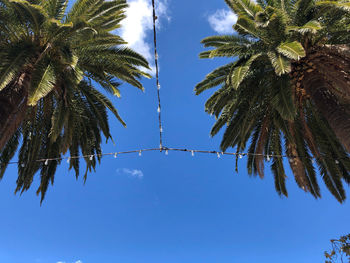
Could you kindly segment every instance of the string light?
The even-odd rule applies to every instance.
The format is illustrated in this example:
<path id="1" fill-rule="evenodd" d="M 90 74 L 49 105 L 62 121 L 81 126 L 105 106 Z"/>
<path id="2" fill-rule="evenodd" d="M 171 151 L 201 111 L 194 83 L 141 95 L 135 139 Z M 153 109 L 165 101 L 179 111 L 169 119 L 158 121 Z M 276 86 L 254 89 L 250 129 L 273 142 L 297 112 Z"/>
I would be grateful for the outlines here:
<path id="1" fill-rule="evenodd" d="M 45 161 L 45 165 L 47 166 L 49 161 L 47 158 Z"/>
<path id="2" fill-rule="evenodd" d="M 269 163 L 270 160 L 270 156 L 268 154 L 266 158 Z"/>
<path id="3" fill-rule="evenodd" d="M 157 90 L 158 108 L 158 120 L 160 132 L 159 134 L 160 150 L 161 148 L 161 152 L 163 147 L 162 134 L 162 129 L 161 110 L 161 106 L 160 89 L 159 74 L 158 61 L 159 55 L 158 57 L 157 44 L 157 38 L 156 23 L 157 17 L 156 15 L 155 0 L 152 0 L 152 8 L 153 28 L 154 48 L 154 56 L 155 70 Z"/>
<path id="4" fill-rule="evenodd" d="M 170 150 L 171 151 L 190 152 L 193 157 L 195 152 L 205 154 L 214 154 L 219 155 L 238 156 L 241 160 L 245 156 L 263 156 L 267 158 L 277 157 L 278 158 L 288 158 L 290 162 L 294 162 L 296 156 L 291 157 L 287 155 L 283 155 L 279 154 L 280 155 L 272 154 L 268 155 L 253 153 L 239 153 L 239 154 L 231 152 L 221 152 L 205 150 L 198 150 L 183 148 L 176 148 L 160 147 L 158 148 L 148 148 L 133 150 L 119 152 L 105 153 L 97 154 L 93 155 L 71 156 L 67 158 L 63 157 L 43 159 L 35 160 L 38 162 L 43 162 L 47 163 L 50 161 L 60 161 L 64 159 L 67 159 L 67 163 L 69 163 L 71 159 L 87 158 L 91 161 L 95 155 L 95 157 L 100 156 L 100 157 L 109 155 L 110 156 L 114 156 L 115 158 L 119 155 L 124 154 L 138 153 L 140 157 L 144 151 L 163 151 L 164 149 L 166 155 L 168 155 Z M 20 164 L 21 167 L 25 167 L 25 164 L 18 161 L 10 162 L 8 164 Z M 335 164 L 340 164 L 339 160 L 335 160 Z M 312 159 L 312 162 L 315 163 L 315 159 Z"/>
<path id="5" fill-rule="evenodd" d="M 217 152 L 217 157 L 220 158 L 221 157 L 219 152 Z"/>

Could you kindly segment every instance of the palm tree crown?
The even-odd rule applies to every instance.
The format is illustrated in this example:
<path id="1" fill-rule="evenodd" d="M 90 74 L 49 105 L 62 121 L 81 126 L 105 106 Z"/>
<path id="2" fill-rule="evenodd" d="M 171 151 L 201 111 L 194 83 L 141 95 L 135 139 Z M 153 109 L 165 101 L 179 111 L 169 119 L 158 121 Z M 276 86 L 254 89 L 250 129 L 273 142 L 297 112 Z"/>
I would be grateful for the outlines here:
<path id="1" fill-rule="evenodd" d="M 30 187 L 35 173 L 40 170 L 41 182 L 38 191 L 44 199 L 49 182 L 53 182 L 56 168 L 61 161 L 37 162 L 38 159 L 58 158 L 69 151 L 72 157 L 81 154 L 87 156 L 96 154 L 98 158 L 84 158 L 87 166 L 85 177 L 88 171 L 95 168 L 96 162 L 100 160 L 102 133 L 107 139 L 111 138 L 108 120 L 108 110 L 124 125 L 125 125 L 111 101 L 94 86 L 100 86 L 109 93 L 120 96 L 118 86 L 124 81 L 142 90 L 144 89 L 138 79 L 143 76 L 149 77 L 141 68 L 148 69 L 148 63 L 143 57 L 125 46 L 126 42 L 120 37 L 113 33 L 120 25 L 125 16 L 126 0 L 105 1 L 101 0 L 77 0 L 67 14 L 67 0 L 0 0 L 0 177 L 2 177 L 9 162 L 13 157 L 20 143 L 17 186 L 16 191 L 25 191 Z M 79 159 L 71 158 L 70 166 L 79 176 Z"/>
<path id="2" fill-rule="evenodd" d="M 320 191 L 317 181 L 314 163 L 315 160 L 321 176 L 331 193 L 341 202 L 346 198 L 342 180 L 350 184 L 350 161 L 347 154 L 350 149 L 350 105 L 349 101 L 350 57 L 349 41 L 350 3 L 342 0 L 329 1 L 309 0 L 257 0 L 256 3 L 250 0 L 225 0 L 229 7 L 239 17 L 233 27 L 236 33 L 229 35 L 212 36 L 202 40 L 203 45 L 213 49 L 200 53 L 201 58 L 225 57 L 236 58 L 233 62 L 216 69 L 196 86 L 196 94 L 220 85 L 222 87 L 212 95 L 205 105 L 207 112 L 216 116 L 217 120 L 210 134 L 215 135 L 226 124 L 226 129 L 220 146 L 224 151 L 229 147 L 235 147 L 238 153 L 248 147 L 248 172 L 264 177 L 264 158 L 272 161 L 271 167 L 275 180 L 275 188 L 279 194 L 287 195 L 285 181 L 286 177 L 282 155 L 287 155 L 298 186 L 315 196 L 320 198 Z"/>

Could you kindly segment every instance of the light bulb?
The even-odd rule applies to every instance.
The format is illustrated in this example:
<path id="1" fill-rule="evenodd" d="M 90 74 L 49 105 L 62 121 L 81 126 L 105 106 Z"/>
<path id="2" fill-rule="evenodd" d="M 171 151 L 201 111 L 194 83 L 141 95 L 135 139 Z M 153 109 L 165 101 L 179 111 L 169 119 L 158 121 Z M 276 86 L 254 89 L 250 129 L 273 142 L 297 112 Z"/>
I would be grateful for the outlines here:
<path id="1" fill-rule="evenodd" d="M 159 91 L 161 87 L 159 83 L 157 86 L 157 87 Z"/>
<path id="2" fill-rule="evenodd" d="M 142 156 L 142 151 L 140 149 L 139 154 L 139 156 Z"/>
<path id="3" fill-rule="evenodd" d="M 91 162 L 93 159 L 93 155 L 91 155 L 89 159 Z"/>
<path id="4" fill-rule="evenodd" d="M 242 159 L 243 157 L 243 155 L 241 154 L 239 154 L 239 158 Z"/>
<path id="5" fill-rule="evenodd" d="M 336 162 L 334 163 L 339 164 L 339 161 L 337 160 L 334 161 Z"/>
<path id="6" fill-rule="evenodd" d="M 269 163 L 270 160 L 270 156 L 268 154 L 266 158 Z"/>
<path id="7" fill-rule="evenodd" d="M 195 151 L 191 150 L 191 155 L 194 156 L 194 152 Z"/>
<path id="8" fill-rule="evenodd" d="M 24 168 L 25 166 L 24 162 L 23 164 L 22 162 L 21 167 Z"/>
<path id="9" fill-rule="evenodd" d="M 168 155 L 168 150 L 166 150 L 165 153 L 165 155 Z"/>
<path id="10" fill-rule="evenodd" d="M 68 165 L 70 162 L 70 156 L 67 160 Z"/>
<path id="11" fill-rule="evenodd" d="M 114 158 L 117 158 L 117 153 L 118 155 L 117 151 L 114 155 Z"/>
<path id="12" fill-rule="evenodd" d="M 221 157 L 219 152 L 217 152 L 217 157 L 220 158 Z"/>
<path id="13" fill-rule="evenodd" d="M 46 159 L 45 164 L 46 165 L 48 165 L 48 159 Z"/>
<path id="14" fill-rule="evenodd" d="M 159 114 L 161 111 L 160 106 L 158 106 L 157 111 Z"/>

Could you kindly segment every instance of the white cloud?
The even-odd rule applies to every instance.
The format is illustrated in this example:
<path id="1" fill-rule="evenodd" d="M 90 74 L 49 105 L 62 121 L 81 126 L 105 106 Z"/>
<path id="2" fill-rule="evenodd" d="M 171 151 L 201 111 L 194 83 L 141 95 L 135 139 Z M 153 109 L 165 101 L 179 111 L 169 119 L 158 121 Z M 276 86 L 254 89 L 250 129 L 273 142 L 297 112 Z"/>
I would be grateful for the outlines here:
<path id="1" fill-rule="evenodd" d="M 80 260 L 78 260 L 73 263 L 84 263 Z M 59 261 L 56 263 L 66 263 L 66 261 Z"/>
<path id="2" fill-rule="evenodd" d="M 212 29 L 221 34 L 233 33 L 233 29 L 232 28 L 233 24 L 237 21 L 237 17 L 232 11 L 223 9 L 219 9 L 221 10 L 218 10 L 213 14 L 208 17 L 208 19 L 209 23 L 212 28 Z"/>
<path id="3" fill-rule="evenodd" d="M 121 168 L 123 169 L 117 169 L 117 173 L 121 174 L 125 174 L 130 176 L 133 177 L 140 179 L 142 179 L 144 175 L 142 171 L 137 169 Z"/>
<path id="4" fill-rule="evenodd" d="M 128 46 L 144 56 L 149 62 L 154 74 L 153 51 L 153 37 L 149 37 L 153 32 L 153 17 L 151 0 L 130 0 L 128 2 L 129 6 L 126 12 L 126 18 L 122 22 L 121 35 L 124 40 L 128 42 Z M 156 8 L 156 13 L 158 17 L 157 23 L 157 27 L 160 28 L 159 19 L 166 18 L 169 22 L 170 18 L 167 13 L 167 0 L 160 0 Z"/>

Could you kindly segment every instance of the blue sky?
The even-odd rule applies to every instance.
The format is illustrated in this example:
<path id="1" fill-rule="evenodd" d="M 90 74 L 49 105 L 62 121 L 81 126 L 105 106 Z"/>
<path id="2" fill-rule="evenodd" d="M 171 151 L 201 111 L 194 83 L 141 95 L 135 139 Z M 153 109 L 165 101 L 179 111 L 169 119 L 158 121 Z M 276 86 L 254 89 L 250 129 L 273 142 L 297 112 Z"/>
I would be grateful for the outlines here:
<path id="1" fill-rule="evenodd" d="M 109 262 L 130 263 L 211 263 L 291 262 L 306 263 L 324 261 L 323 252 L 330 248 L 329 240 L 350 232 L 349 200 L 341 205 L 326 190 L 320 177 L 323 199 L 316 200 L 297 187 L 289 170 L 287 182 L 290 198 L 281 198 L 275 193 L 272 175 L 266 168 L 266 179 L 251 178 L 247 175 L 244 158 L 239 161 L 239 173 L 234 172 L 234 158 L 197 154 L 193 157 L 188 153 L 169 152 L 167 156 L 163 153 L 150 152 L 139 155 L 135 154 L 104 158 L 95 173 L 90 174 L 84 186 L 82 178 L 76 180 L 73 173 L 66 170 L 68 166 L 64 161 L 56 174 L 55 185 L 49 189 L 43 206 L 35 193 L 38 182 L 37 178 L 30 190 L 21 196 L 13 194 L 17 175 L 15 166 L 11 166 L 0 183 L 0 225 L 0 262 L 15 263 L 83 263 Z M 225 61 L 221 60 L 198 60 L 198 53 L 203 50 L 199 40 L 209 35 L 227 32 L 235 18 L 227 10 L 223 1 L 169 0 L 159 8 L 160 20 L 158 39 L 160 58 L 160 76 L 165 145 L 169 147 L 184 147 L 202 149 L 218 149 L 221 137 L 209 138 L 209 130 L 215 120 L 204 112 L 204 103 L 211 92 L 195 97 L 192 88 L 210 71 Z M 127 84 L 121 88 L 122 98 L 113 100 L 129 127 L 123 128 L 116 120 L 111 118 L 112 133 L 116 144 L 110 142 L 103 146 L 104 152 L 110 152 L 158 146 L 157 102 L 155 80 L 143 80 L 146 90 L 145 94 Z M 133 20 L 127 22 L 121 34 L 131 42 L 131 46 L 151 58 L 152 48 L 148 0 L 131 1 Z"/>

